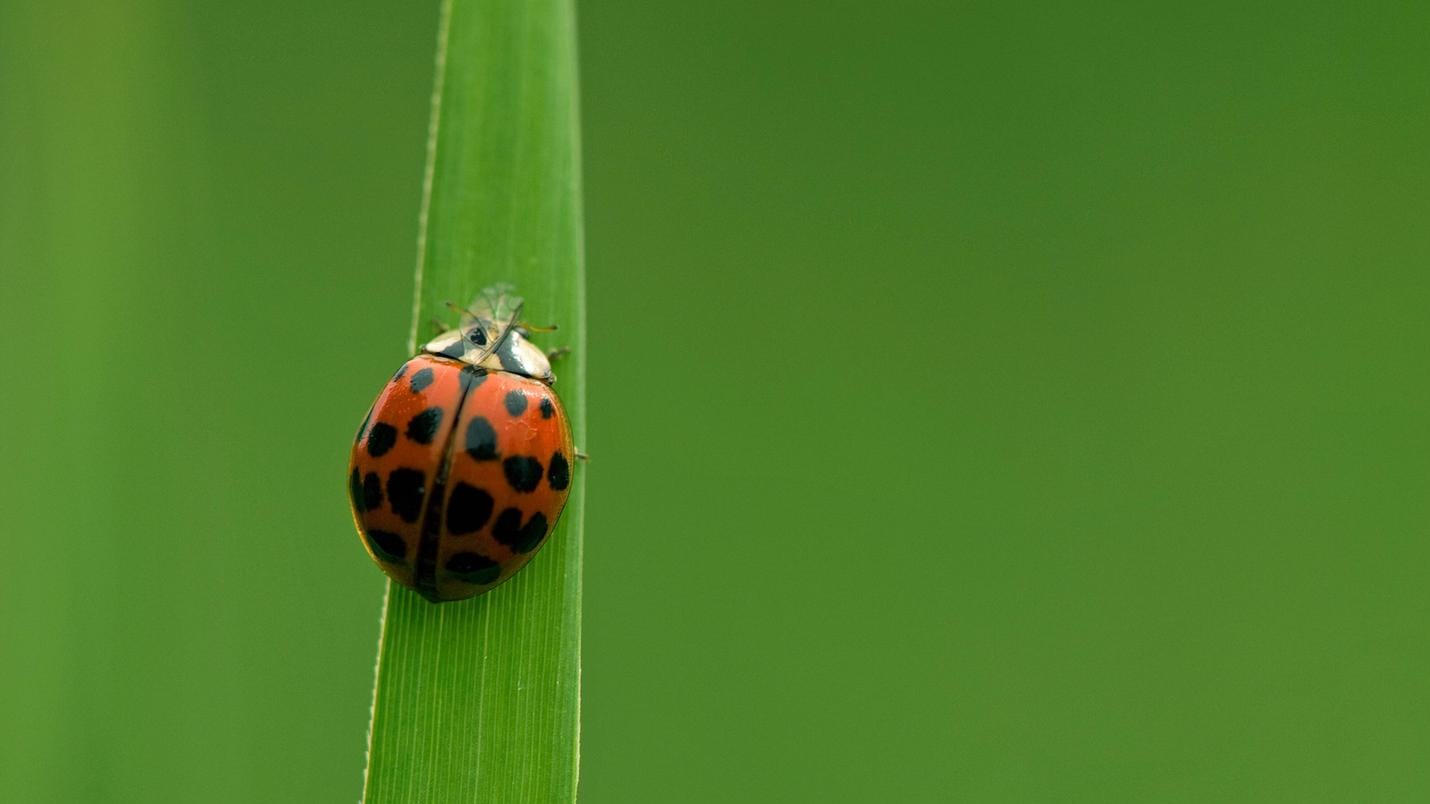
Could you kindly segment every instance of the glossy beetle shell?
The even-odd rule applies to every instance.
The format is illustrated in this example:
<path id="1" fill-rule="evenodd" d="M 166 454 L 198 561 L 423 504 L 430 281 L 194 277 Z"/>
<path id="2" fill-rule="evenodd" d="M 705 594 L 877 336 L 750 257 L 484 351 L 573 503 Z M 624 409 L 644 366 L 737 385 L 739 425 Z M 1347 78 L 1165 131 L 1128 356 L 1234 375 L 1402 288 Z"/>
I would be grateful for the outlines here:
<path id="1" fill-rule="evenodd" d="M 490 371 L 439 355 L 423 354 L 408 360 L 382 391 L 359 430 L 351 456 L 349 479 L 353 515 L 366 549 L 385 574 L 435 602 L 457 600 L 484 593 L 508 579 L 535 554 L 555 526 L 568 497 L 574 454 L 570 425 L 558 398 L 546 383 L 507 371 Z"/>

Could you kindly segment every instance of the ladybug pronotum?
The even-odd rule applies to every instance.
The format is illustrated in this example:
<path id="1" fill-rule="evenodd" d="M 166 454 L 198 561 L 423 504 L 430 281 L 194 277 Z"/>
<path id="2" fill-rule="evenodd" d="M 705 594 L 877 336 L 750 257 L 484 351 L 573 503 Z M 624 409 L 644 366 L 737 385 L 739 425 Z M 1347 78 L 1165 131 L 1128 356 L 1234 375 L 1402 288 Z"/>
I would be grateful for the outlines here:
<path id="1" fill-rule="evenodd" d="M 504 286 L 485 290 L 464 314 L 458 328 L 438 335 L 402 366 L 382 390 L 357 433 L 351 456 L 349 488 L 354 519 L 367 551 L 387 576 L 436 603 L 477 596 L 501 584 L 528 562 L 554 528 L 568 497 L 575 454 L 569 420 L 550 385 L 555 381 L 547 355 L 528 341 L 520 321 L 521 301 Z"/>

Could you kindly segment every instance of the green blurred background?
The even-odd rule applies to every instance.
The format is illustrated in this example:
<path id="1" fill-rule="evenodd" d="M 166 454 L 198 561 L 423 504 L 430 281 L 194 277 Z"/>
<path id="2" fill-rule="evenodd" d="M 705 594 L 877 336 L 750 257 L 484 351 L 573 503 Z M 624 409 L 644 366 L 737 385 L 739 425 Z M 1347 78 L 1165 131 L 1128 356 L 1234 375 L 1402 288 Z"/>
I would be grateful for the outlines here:
<path id="1" fill-rule="evenodd" d="M 1430 291 L 1430 13 L 1418 6 L 1194 4 L 1188 8 L 987 3 L 610 3 L 580 8 L 591 362 L 582 793 L 583 802 L 1408 801 L 1430 798 L 1426 361 Z M 0 496 L 8 573 L 0 589 L 0 800 L 22 802 L 348 802 L 358 797 L 382 584 L 351 531 L 342 474 L 353 427 L 405 350 L 436 20 L 436 3 L 0 3 L 0 412 L 5 416 Z"/>

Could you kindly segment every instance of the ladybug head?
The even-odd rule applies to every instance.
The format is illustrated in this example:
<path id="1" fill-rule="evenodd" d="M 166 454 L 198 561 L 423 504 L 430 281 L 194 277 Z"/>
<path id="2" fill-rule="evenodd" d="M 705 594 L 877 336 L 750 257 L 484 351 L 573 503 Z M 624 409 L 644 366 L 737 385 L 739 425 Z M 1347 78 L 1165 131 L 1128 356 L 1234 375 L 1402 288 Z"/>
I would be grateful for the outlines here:
<path id="1" fill-rule="evenodd" d="M 505 371 L 536 379 L 549 385 L 555 382 L 548 355 L 526 338 L 526 330 L 519 326 L 513 326 L 502 331 L 477 323 L 465 327 L 444 332 L 425 344 L 421 351 L 431 354 L 452 358 L 468 364 L 492 371 Z"/>
<path id="2" fill-rule="evenodd" d="M 555 382 L 547 354 L 526 340 L 529 332 L 550 332 L 556 327 L 535 327 L 520 321 L 524 300 L 513 294 L 511 285 L 499 284 L 483 290 L 469 307 L 463 308 L 449 302 L 448 307 L 461 314 L 461 324 L 455 329 L 444 332 L 424 345 L 423 352 L 452 358 L 490 371 L 505 371 L 536 379 L 549 385 Z"/>

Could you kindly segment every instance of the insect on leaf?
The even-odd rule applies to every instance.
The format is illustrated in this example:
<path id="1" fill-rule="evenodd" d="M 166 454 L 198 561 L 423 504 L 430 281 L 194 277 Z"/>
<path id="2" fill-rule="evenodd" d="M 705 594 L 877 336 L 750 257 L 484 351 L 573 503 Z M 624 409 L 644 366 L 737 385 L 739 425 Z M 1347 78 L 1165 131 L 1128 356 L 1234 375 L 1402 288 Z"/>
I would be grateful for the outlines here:
<path id="1" fill-rule="evenodd" d="M 574 11 L 569 0 L 445 0 L 442 7 L 420 234 L 411 348 L 416 351 L 420 326 L 443 313 L 445 299 L 469 303 L 481 288 L 508 281 L 524 299 L 527 311 L 561 326 L 546 345 L 573 349 L 559 364 L 561 396 L 579 445 L 585 445 L 584 377 L 585 373 L 584 269 L 581 239 Z M 466 801 L 569 802 L 575 799 L 578 765 L 583 472 L 577 470 L 562 520 L 539 555 L 510 581 L 484 596 L 435 606 L 404 587 L 389 584 L 382 620 L 363 797 L 369 804 Z M 487 299 L 494 320 L 517 317 L 508 299 Z"/>

